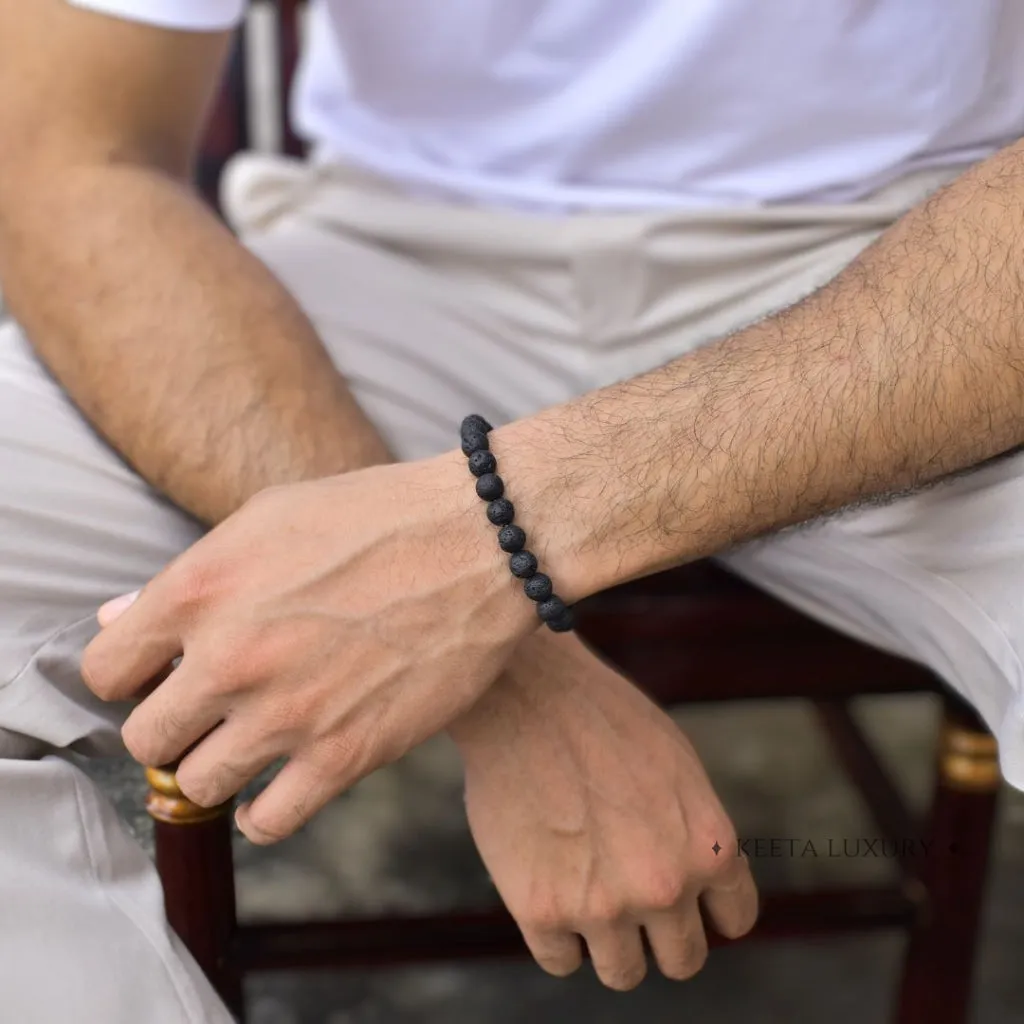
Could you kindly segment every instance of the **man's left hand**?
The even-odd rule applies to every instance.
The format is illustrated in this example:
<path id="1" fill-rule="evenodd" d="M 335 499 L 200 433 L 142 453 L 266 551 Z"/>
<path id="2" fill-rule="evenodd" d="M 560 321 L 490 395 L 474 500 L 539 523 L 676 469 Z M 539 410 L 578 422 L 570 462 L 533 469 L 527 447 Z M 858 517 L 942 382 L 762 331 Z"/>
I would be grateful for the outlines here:
<path id="1" fill-rule="evenodd" d="M 644 934 L 662 974 L 677 980 L 689 978 L 703 966 L 708 947 L 701 907 L 719 934 L 735 939 L 750 930 L 756 920 L 758 899 L 749 864 L 739 850 L 735 831 L 688 739 L 672 720 L 612 667 L 601 662 L 574 636 L 539 633 L 524 642 L 496 685 L 449 728 L 465 763 L 467 813 L 476 844 L 495 884 L 539 965 L 559 977 L 573 972 L 582 962 L 581 940 L 587 944 L 596 973 L 605 985 L 622 991 L 636 986 L 645 975 Z"/>

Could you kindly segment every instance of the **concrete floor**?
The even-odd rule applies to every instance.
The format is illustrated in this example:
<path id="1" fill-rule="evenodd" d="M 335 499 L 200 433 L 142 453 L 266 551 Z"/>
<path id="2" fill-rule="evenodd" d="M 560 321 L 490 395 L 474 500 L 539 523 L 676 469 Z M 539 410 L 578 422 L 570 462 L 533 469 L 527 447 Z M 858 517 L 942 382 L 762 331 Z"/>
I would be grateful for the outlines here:
<path id="1" fill-rule="evenodd" d="M 799 1024 L 884 1022 L 900 965 L 901 941 L 892 935 L 752 946 L 716 951 L 699 977 L 681 986 L 652 976 L 634 993 L 623 995 L 602 990 L 586 968 L 567 982 L 548 978 L 527 962 L 327 974 L 274 974 L 253 979 L 247 987 L 251 1024 L 537 1024 L 582 1020 L 592 1024 L 659 1024 L 681 1020 Z M 450 749 L 437 742 L 369 779 L 321 815 L 303 834 L 273 850 L 257 849 L 239 840 L 237 859 L 242 912 L 258 916 L 321 915 L 390 909 L 412 911 L 488 900 L 489 886 L 466 832 L 460 805 L 458 775 Z M 679 719 L 700 750 L 741 836 L 792 837 L 823 846 L 829 840 L 876 835 L 857 800 L 829 758 L 804 707 L 774 705 L 689 711 Z M 997 1024 L 1024 1019 L 1024 973 L 1018 966 L 1024 938 L 1024 794 L 1004 794 L 976 985 L 974 1024 Z M 920 802 L 928 793 L 936 710 L 929 698 L 880 698 L 862 706 L 863 717 L 912 799 Z M 883 878 L 890 865 L 872 858 L 786 857 L 754 858 L 754 870 L 762 886 Z M 132 766 L 108 764 L 94 768 L 145 842 L 148 830 L 139 805 L 138 775 Z"/>

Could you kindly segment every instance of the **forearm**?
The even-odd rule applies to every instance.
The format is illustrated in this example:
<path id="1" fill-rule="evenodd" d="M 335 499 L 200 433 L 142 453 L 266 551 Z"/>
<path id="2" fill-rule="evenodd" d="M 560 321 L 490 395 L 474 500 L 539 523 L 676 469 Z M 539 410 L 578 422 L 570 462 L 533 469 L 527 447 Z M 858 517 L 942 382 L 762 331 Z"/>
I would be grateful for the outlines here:
<path id="1" fill-rule="evenodd" d="M 492 444 L 545 544 L 556 585 L 573 599 L 875 495 L 910 489 L 998 454 L 1024 441 L 1024 146 L 1018 145 L 980 165 L 902 219 L 831 283 L 794 307 L 644 376 L 597 392 L 496 432 Z"/>
<path id="2" fill-rule="evenodd" d="M 387 459 L 385 447 L 348 392 L 304 315 L 284 289 L 180 182 L 143 166 L 117 164 L 67 169 L 50 177 L 45 188 L 22 187 L 18 204 L 0 211 L 0 274 L 7 301 L 45 362 L 87 417 L 146 479 L 204 522 L 218 522 L 263 487 L 357 468 Z"/>
<path id="3" fill-rule="evenodd" d="M 65 191 L 49 190 L 47 207 L 54 223 L 68 223 L 69 230 L 39 232 L 23 212 L 0 246 L 0 274 L 16 312 L 40 353 L 85 413 L 142 474 L 196 516 L 211 523 L 226 517 L 254 493 L 270 485 L 330 475 L 389 460 L 389 453 L 331 365 L 307 319 L 275 279 L 190 195 L 170 180 L 148 172 L 125 168 L 68 179 Z M 531 651 L 544 648 L 544 637 L 527 638 L 512 663 L 529 660 Z"/>

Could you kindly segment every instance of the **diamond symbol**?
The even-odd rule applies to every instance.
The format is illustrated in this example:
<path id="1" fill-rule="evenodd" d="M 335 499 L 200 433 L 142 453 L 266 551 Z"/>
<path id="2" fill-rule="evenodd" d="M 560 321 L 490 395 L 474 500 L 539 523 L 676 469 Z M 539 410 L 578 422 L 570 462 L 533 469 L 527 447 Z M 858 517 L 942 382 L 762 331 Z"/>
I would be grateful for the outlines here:
<path id="1" fill-rule="evenodd" d="M 717 856 L 722 848 L 716 841 L 712 848 L 716 856 Z"/>

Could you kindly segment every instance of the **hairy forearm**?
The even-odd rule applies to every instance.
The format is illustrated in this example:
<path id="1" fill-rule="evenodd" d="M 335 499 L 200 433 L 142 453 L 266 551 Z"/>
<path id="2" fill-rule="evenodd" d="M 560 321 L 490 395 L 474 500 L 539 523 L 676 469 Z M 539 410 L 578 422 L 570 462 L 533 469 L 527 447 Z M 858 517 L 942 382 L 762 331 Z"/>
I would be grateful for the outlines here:
<path id="1" fill-rule="evenodd" d="M 193 196 L 169 179 L 126 168 L 80 175 L 47 192 L 47 217 L 62 229 L 45 231 L 23 210 L 0 226 L 0 275 L 13 308 L 43 358 L 88 417 L 141 474 L 202 521 L 213 523 L 225 518 L 259 490 L 272 485 L 335 474 L 391 460 L 384 443 L 353 400 L 298 306 L 266 269 L 240 245 Z M 490 701 L 494 712 L 516 697 L 516 682 L 509 678 Z M 513 660 L 514 665 L 544 646 L 544 637 L 528 637 Z M 466 722 L 460 735 L 472 736 L 475 728 Z"/>
<path id="2" fill-rule="evenodd" d="M 218 522 L 263 487 L 365 466 L 388 458 L 384 445 L 356 405 L 297 304 L 265 268 L 245 250 L 187 188 L 171 178 L 144 167 L 114 164 L 70 169 L 48 175 L 44 189 L 28 185 L 19 190 L 19 202 L 0 210 L 0 273 L 6 300 L 45 362 L 89 420 L 142 475 L 201 521 Z"/>
<path id="3" fill-rule="evenodd" d="M 977 167 L 904 217 L 827 286 L 792 308 L 639 378 L 602 390 L 496 432 L 493 443 L 546 543 L 548 559 L 567 596 L 578 597 L 873 496 L 911 489 L 1006 451 L 1024 441 L 1024 146 L 1016 145 Z"/>

